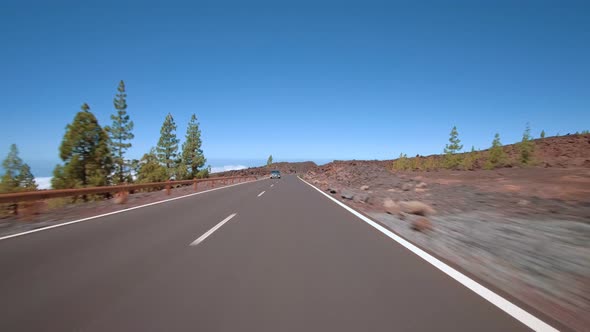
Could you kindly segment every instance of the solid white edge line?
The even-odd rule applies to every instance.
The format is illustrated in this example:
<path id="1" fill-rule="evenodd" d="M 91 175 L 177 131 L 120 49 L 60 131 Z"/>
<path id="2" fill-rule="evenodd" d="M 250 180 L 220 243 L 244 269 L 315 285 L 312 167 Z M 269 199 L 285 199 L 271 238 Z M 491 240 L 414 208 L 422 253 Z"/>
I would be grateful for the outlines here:
<path id="1" fill-rule="evenodd" d="M 497 294 L 465 275 L 444 263 L 381 225 L 327 194 L 321 190 L 304 180 L 299 178 L 304 182 L 354 215 L 364 221 L 403 246 L 463 285 L 494 305 L 522 323 L 528 327 L 536 331 L 559 331 L 551 326 L 524 310 Z"/>
<path id="2" fill-rule="evenodd" d="M 237 213 L 233 213 L 227 217 L 215 226 L 191 243 L 189 246 L 195 246 L 197 245 L 203 241 L 214 232 L 222 226 L 227 222 L 237 215 Z"/>
<path id="3" fill-rule="evenodd" d="M 266 192 L 264 191 L 263 190 L 260 194 L 259 193 L 257 197 L 263 196 L 262 195 Z"/>
<path id="4" fill-rule="evenodd" d="M 259 180 L 248 181 L 226 186 L 207 190 L 201 192 L 193 193 L 177 197 L 163 200 L 129 208 L 107 213 L 89 217 L 72 221 L 57 224 L 23 232 L 5 236 L 4 237 L 0 237 L 0 241 L 42 231 L 65 226 L 86 221 L 103 217 L 125 212 L 141 208 L 164 203 L 184 198 L 206 193 L 235 186 L 258 181 L 262 180 L 264 179 L 257 179 Z"/>

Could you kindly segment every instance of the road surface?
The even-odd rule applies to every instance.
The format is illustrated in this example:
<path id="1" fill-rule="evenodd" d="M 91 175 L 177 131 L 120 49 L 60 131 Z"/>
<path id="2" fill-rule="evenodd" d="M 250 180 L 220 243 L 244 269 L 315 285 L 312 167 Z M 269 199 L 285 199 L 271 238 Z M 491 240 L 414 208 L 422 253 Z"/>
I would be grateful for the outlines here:
<path id="1" fill-rule="evenodd" d="M 288 176 L 279 180 L 261 180 L 151 206 L 0 241 L 0 331 L 528 331 L 526 326 L 321 194 L 294 176 Z"/>

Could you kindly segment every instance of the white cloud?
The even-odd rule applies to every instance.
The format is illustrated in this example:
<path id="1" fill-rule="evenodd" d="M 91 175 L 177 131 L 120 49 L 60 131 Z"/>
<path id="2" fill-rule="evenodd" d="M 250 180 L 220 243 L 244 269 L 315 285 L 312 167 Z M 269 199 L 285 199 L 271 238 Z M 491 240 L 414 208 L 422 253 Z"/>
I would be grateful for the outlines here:
<path id="1" fill-rule="evenodd" d="M 237 170 L 246 169 L 247 167 L 248 166 L 240 165 L 224 165 L 226 166 L 215 167 L 211 167 L 211 173 L 215 173 L 233 170 Z"/>
<path id="2" fill-rule="evenodd" d="M 38 189 L 51 189 L 51 181 L 52 177 L 37 177 L 36 176 L 35 181 L 38 186 Z"/>

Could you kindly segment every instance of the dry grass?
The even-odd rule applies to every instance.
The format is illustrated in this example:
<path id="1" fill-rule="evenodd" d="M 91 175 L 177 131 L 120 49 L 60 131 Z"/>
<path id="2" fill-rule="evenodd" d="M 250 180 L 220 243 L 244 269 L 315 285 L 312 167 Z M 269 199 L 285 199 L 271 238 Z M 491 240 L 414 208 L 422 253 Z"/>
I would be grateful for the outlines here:
<path id="1" fill-rule="evenodd" d="M 71 198 L 63 197 L 65 198 L 57 198 L 49 199 L 45 200 L 47 210 L 52 210 L 61 208 L 73 203 Z"/>

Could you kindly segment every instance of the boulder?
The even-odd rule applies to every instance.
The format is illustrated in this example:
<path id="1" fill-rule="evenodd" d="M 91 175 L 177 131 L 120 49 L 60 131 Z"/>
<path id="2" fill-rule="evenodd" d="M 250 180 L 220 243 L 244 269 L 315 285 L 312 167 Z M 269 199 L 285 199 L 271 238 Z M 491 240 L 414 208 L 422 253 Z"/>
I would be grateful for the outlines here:
<path id="1" fill-rule="evenodd" d="M 530 203 L 530 201 L 522 199 L 520 200 L 516 203 L 520 206 L 528 206 Z"/>
<path id="2" fill-rule="evenodd" d="M 414 230 L 420 232 L 432 231 L 433 227 L 433 226 L 429 219 L 422 217 L 418 218 L 412 222 L 411 227 Z"/>
<path id="3" fill-rule="evenodd" d="M 369 197 L 371 197 L 367 194 L 356 194 L 358 195 L 354 195 L 354 201 L 364 203 L 368 203 L 369 201 Z"/>
<path id="4" fill-rule="evenodd" d="M 408 183 L 404 183 L 401 185 L 401 189 L 404 191 L 409 191 L 413 188 L 412 184 Z"/>
<path id="5" fill-rule="evenodd" d="M 401 211 L 407 213 L 417 215 L 425 216 L 433 214 L 435 212 L 433 208 L 426 204 L 418 201 L 409 201 L 405 202 L 400 202 L 400 205 Z"/>
<path id="6" fill-rule="evenodd" d="M 383 206 L 386 212 L 393 215 L 398 215 L 401 211 L 400 206 L 394 201 L 390 199 L 386 199 L 383 204 Z"/>
<path id="7" fill-rule="evenodd" d="M 364 185 L 360 187 L 361 190 L 365 190 L 365 191 L 369 189 L 370 187 L 368 185 Z"/>
<path id="8" fill-rule="evenodd" d="M 123 191 L 115 194 L 114 199 L 114 203 L 117 204 L 123 204 L 127 203 L 128 199 L 128 193 L 129 192 Z"/>
<path id="9" fill-rule="evenodd" d="M 416 184 L 415 188 L 418 188 L 422 189 L 427 187 L 427 184 L 424 182 L 418 182 L 420 183 Z"/>
<path id="10" fill-rule="evenodd" d="M 353 193 L 347 190 L 343 190 L 341 193 L 341 198 L 345 199 L 352 200 L 354 197 Z"/>

